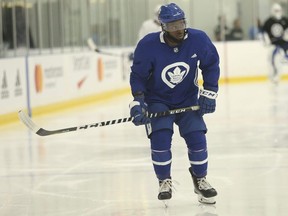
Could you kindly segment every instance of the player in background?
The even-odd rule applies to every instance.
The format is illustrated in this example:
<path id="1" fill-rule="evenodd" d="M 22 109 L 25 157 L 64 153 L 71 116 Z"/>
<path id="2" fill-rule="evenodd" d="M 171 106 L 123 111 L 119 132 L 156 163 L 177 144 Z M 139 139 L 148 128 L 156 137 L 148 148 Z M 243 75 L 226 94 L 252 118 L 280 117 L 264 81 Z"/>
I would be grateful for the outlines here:
<path id="1" fill-rule="evenodd" d="M 263 37 L 265 45 L 273 45 L 270 49 L 270 55 L 272 70 L 270 77 L 271 81 L 275 83 L 279 82 L 280 72 L 279 74 L 280 67 L 279 60 L 278 62 L 278 57 L 280 57 L 280 59 L 287 58 L 288 58 L 288 52 L 287 54 L 288 44 L 288 18 L 284 16 L 283 17 L 283 13 L 281 5 L 277 3 L 274 3 L 271 8 L 271 15 L 264 23 L 262 31 L 263 31 Z"/>
<path id="2" fill-rule="evenodd" d="M 130 104 L 130 115 L 134 118 L 133 123 L 136 125 L 145 125 L 148 138 L 150 139 L 151 153 L 151 157 L 155 173 L 159 183 L 159 189 L 158 200 L 169 200 L 172 196 L 172 185 L 171 170 L 172 156 L 171 147 L 174 123 L 178 126 L 181 137 L 185 140 L 188 151 L 188 157 L 190 164 L 189 171 L 192 177 L 194 185 L 194 190 L 198 195 L 198 200 L 203 203 L 215 204 L 214 198 L 217 194 L 216 190 L 210 185 L 206 179 L 208 164 L 208 156 L 206 138 L 207 127 L 202 116 L 207 113 L 213 113 L 215 110 L 219 76 L 220 72 L 219 67 L 219 58 L 217 50 L 208 37 L 203 31 L 190 28 L 186 28 L 186 23 L 184 11 L 175 4 L 171 3 L 160 7 L 159 20 L 162 27 L 162 31 L 146 35 L 136 46 L 134 59 L 131 67 L 130 80 L 131 89 L 134 99 Z M 201 109 L 196 112 L 188 112 L 157 118 L 147 118 L 145 112 L 159 112 L 179 108 L 199 105 Z M 198 82 L 198 67 L 202 70 L 203 84 L 204 88 L 199 91 Z"/>
<path id="3" fill-rule="evenodd" d="M 162 5 L 157 5 L 154 9 L 153 19 L 149 19 L 144 21 L 141 26 L 138 33 L 137 43 L 145 36 L 150 33 L 154 32 L 158 32 L 161 31 L 161 26 L 159 20 L 158 21 L 159 10 L 161 6 Z M 132 61 L 133 61 L 134 55 L 133 51 L 129 56 L 129 60 Z"/>
<path id="4" fill-rule="evenodd" d="M 144 36 L 152 32 L 156 32 L 161 31 L 161 26 L 159 20 L 158 21 L 159 10 L 161 6 L 162 5 L 157 5 L 154 9 L 154 15 L 153 19 L 149 19 L 143 22 L 140 28 L 138 35 L 138 39 L 137 41 L 141 40 Z"/>

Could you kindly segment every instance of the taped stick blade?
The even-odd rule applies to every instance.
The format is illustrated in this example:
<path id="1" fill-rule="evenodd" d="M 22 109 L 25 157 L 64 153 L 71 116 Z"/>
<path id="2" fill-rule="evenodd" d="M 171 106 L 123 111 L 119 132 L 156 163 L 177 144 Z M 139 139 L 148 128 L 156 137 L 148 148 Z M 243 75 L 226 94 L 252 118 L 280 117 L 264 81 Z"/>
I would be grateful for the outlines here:
<path id="1" fill-rule="evenodd" d="M 41 128 L 37 126 L 31 119 L 24 111 L 20 110 L 18 113 L 18 116 L 19 118 L 22 122 L 23 123 L 31 130 L 36 133 L 36 132 Z"/>
<path id="2" fill-rule="evenodd" d="M 97 47 L 92 38 L 88 38 L 87 41 L 87 43 L 90 49 L 94 51 L 98 50 L 97 49 Z"/>

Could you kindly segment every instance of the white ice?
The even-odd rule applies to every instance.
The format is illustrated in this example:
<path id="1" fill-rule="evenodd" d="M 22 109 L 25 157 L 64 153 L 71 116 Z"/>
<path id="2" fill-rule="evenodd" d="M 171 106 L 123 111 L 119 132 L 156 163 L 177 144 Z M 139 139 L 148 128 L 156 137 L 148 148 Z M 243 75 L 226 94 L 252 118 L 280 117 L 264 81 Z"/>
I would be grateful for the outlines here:
<path id="1" fill-rule="evenodd" d="M 213 114 L 206 115 L 205 119 L 209 130 L 207 136 L 209 152 L 209 164 L 208 181 L 217 189 L 219 194 L 216 198 L 216 205 L 200 205 L 193 191 L 192 180 L 188 171 L 188 162 L 186 146 L 175 127 L 172 149 L 173 153 L 172 176 L 179 183 L 167 209 L 157 198 L 158 183 L 155 177 L 150 157 L 149 141 L 146 137 L 144 128 L 134 126 L 132 122 L 45 137 L 37 136 L 31 132 L 20 122 L 0 127 L 0 215 L 7 216 L 151 216 L 273 216 L 288 216 L 288 83 L 282 82 L 277 87 L 265 82 L 247 84 L 221 85 L 217 102 L 217 111 Z M 128 106 L 131 98 L 128 94 L 112 100 L 33 118 L 36 123 L 46 129 L 56 129 L 130 116 Z"/>

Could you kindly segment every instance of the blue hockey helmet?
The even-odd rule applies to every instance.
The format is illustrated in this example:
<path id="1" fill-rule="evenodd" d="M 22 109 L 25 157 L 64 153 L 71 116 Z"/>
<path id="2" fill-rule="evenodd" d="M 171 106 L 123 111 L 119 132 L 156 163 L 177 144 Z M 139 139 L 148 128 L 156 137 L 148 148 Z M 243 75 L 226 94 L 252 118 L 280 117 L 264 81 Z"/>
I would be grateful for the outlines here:
<path id="1" fill-rule="evenodd" d="M 185 14 L 183 10 L 178 6 L 174 3 L 172 3 L 165 5 L 161 6 L 158 18 L 161 24 L 164 24 L 172 22 L 183 19 L 185 19 Z"/>

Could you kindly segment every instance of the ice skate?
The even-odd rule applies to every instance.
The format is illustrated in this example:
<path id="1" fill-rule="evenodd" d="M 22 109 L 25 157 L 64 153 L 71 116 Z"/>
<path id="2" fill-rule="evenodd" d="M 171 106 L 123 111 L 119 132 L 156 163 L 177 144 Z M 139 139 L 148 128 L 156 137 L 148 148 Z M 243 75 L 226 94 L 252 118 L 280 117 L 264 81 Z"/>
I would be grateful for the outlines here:
<path id="1" fill-rule="evenodd" d="M 166 179 L 164 180 L 159 180 L 159 190 L 158 199 L 162 201 L 163 201 L 163 202 L 166 208 L 167 206 L 168 208 L 168 200 L 170 200 L 172 196 L 172 180 L 170 179 Z"/>
<path id="2" fill-rule="evenodd" d="M 217 194 L 217 191 L 210 185 L 206 179 L 206 177 L 200 178 L 195 177 L 193 174 L 191 167 L 190 166 L 189 170 L 192 176 L 193 181 L 194 185 L 194 191 L 198 196 L 198 200 L 200 203 L 207 204 L 215 204 L 216 202 L 214 198 Z"/>

